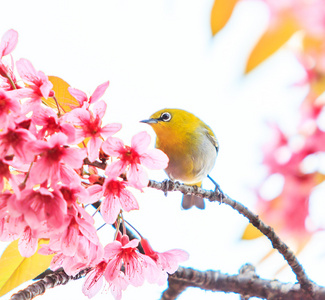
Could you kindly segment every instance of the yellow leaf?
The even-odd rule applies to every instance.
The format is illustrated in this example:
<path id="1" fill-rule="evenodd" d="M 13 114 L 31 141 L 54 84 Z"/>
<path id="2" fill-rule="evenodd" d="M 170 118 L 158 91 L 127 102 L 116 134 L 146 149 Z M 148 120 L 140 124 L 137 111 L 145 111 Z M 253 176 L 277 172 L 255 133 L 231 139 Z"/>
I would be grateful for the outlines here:
<path id="1" fill-rule="evenodd" d="M 232 14 L 234 8 L 238 0 L 215 0 L 211 11 L 211 20 L 210 18 L 212 34 L 213 36 L 218 32 L 225 26 Z"/>
<path id="2" fill-rule="evenodd" d="M 52 259 L 53 255 L 41 255 L 37 253 L 30 257 L 26 258 L 21 256 L 18 250 L 18 240 L 15 240 L 5 249 L 0 259 L 0 297 L 7 293 L 21 284 L 36 277 L 48 268 Z M 48 240 L 39 240 L 39 245 L 48 243 Z"/>
<path id="3" fill-rule="evenodd" d="M 283 13 L 283 15 L 276 20 L 274 24 L 272 24 L 262 36 L 252 51 L 247 61 L 245 73 L 247 74 L 274 53 L 281 48 L 299 28 L 297 22 L 288 14 Z"/>
<path id="4" fill-rule="evenodd" d="M 249 223 L 246 228 L 241 238 L 243 240 L 250 240 L 258 238 L 264 235 L 262 233 L 255 227 L 250 223 Z"/>
<path id="5" fill-rule="evenodd" d="M 79 104 L 77 100 L 69 93 L 68 89 L 70 85 L 62 79 L 58 77 L 54 76 L 48 76 L 49 80 L 53 85 L 53 89 L 52 89 L 55 93 L 55 97 L 57 100 L 60 107 L 60 110 L 61 114 L 71 111 L 71 106 L 79 106 Z M 51 97 L 47 98 L 49 99 L 42 99 L 43 103 L 56 110 L 57 110 L 57 106 L 54 99 Z"/>

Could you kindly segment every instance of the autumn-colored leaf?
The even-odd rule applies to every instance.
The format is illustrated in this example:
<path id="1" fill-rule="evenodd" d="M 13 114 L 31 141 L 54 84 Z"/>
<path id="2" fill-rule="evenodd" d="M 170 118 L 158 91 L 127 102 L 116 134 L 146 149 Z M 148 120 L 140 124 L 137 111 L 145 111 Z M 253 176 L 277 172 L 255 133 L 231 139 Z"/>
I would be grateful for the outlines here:
<path id="1" fill-rule="evenodd" d="M 28 258 L 21 256 L 18 250 L 18 240 L 13 241 L 15 242 L 10 243 L 3 253 L 0 259 L 0 297 L 9 292 L 21 284 L 36 277 L 48 268 L 52 259 L 53 255 L 41 255 L 36 253 L 32 256 Z M 48 241 L 44 240 L 39 240 L 39 245 L 48 243 Z"/>
<path id="2" fill-rule="evenodd" d="M 280 17 L 275 20 L 262 36 L 252 51 L 248 59 L 246 66 L 245 73 L 247 74 L 274 53 L 281 48 L 299 28 L 297 23 L 292 16 L 287 13 L 283 13 Z"/>
<path id="3" fill-rule="evenodd" d="M 215 0 L 211 11 L 211 20 L 210 18 L 212 34 L 213 36 L 221 30 L 226 24 L 230 18 L 232 14 L 234 8 L 238 0 Z"/>
<path id="4" fill-rule="evenodd" d="M 55 76 L 48 76 L 49 80 L 53 85 L 53 89 L 52 89 L 55 93 L 55 97 L 57 100 L 60 107 L 60 110 L 61 114 L 66 112 L 71 111 L 71 107 L 79 106 L 79 104 L 77 100 L 69 93 L 68 89 L 70 86 L 67 82 L 60 78 Z M 51 97 L 47 98 L 49 99 L 42 99 L 43 103 L 56 110 L 57 110 L 57 106 L 54 99 Z"/>
<path id="5" fill-rule="evenodd" d="M 261 231 L 260 231 L 250 223 L 249 223 L 245 229 L 245 230 L 241 238 L 243 240 L 250 240 L 258 238 L 264 235 L 263 234 Z"/>

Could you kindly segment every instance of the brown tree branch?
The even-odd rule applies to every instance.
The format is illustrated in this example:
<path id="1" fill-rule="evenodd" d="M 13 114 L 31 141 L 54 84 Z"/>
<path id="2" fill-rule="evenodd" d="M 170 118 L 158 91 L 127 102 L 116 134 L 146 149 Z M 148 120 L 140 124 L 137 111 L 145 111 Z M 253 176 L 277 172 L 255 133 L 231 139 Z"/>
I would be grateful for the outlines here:
<path id="1" fill-rule="evenodd" d="M 67 284 L 71 280 L 75 280 L 80 278 L 84 276 L 88 273 L 89 269 L 85 269 L 74 276 L 70 276 L 66 274 L 63 270 L 55 271 L 51 274 L 47 275 L 42 279 L 30 285 L 26 288 L 11 296 L 10 300 L 28 300 L 32 299 L 37 296 L 44 294 L 47 289 L 52 288 L 59 285 L 63 285 Z"/>
<path id="2" fill-rule="evenodd" d="M 263 233 L 271 241 L 273 248 L 278 250 L 281 253 L 296 276 L 301 288 L 308 292 L 311 298 L 313 297 L 313 290 L 314 286 L 307 276 L 303 268 L 292 251 L 289 248 L 278 236 L 271 227 L 262 222 L 257 215 L 252 212 L 246 207 L 240 203 L 232 199 L 227 195 L 225 195 L 218 190 L 214 191 L 205 190 L 196 186 L 191 186 L 168 180 L 161 182 L 150 180 L 148 186 L 155 189 L 162 190 L 165 194 L 169 191 L 179 191 L 185 194 L 193 194 L 207 199 L 212 202 L 217 201 L 229 205 L 239 213 L 247 218 L 249 222 Z"/>
<path id="3" fill-rule="evenodd" d="M 250 265 L 244 265 L 238 275 L 230 275 L 215 271 L 210 270 L 203 272 L 189 268 L 179 267 L 175 273 L 169 276 L 168 282 L 170 287 L 162 294 L 161 300 L 173 300 L 188 287 L 197 287 L 203 290 L 214 291 L 220 291 L 228 293 L 232 292 L 237 293 L 246 298 L 255 297 L 272 300 L 279 299 L 286 300 L 303 300 L 310 299 L 309 292 L 301 288 L 300 284 L 284 283 L 280 282 L 277 280 L 265 280 L 258 277 L 255 272 L 255 268 Z M 313 285 L 314 293 L 312 300 L 321 300 L 325 299 L 325 288 L 319 286 Z"/>

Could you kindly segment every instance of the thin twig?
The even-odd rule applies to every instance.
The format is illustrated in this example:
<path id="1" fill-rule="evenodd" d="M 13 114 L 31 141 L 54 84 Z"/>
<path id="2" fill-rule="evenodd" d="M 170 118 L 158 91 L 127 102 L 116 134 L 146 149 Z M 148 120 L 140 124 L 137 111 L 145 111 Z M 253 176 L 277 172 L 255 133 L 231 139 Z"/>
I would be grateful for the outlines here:
<path id="1" fill-rule="evenodd" d="M 161 190 L 165 193 L 168 191 L 179 191 L 185 194 L 193 194 L 207 199 L 212 202 L 217 201 L 229 205 L 239 213 L 247 218 L 249 222 L 263 233 L 271 241 L 273 248 L 278 250 L 283 256 L 296 276 L 298 281 L 300 284 L 302 289 L 306 290 L 311 297 L 313 296 L 313 288 L 314 286 L 307 276 L 303 268 L 294 254 L 289 248 L 278 236 L 271 227 L 262 222 L 257 215 L 252 212 L 246 207 L 240 203 L 232 199 L 227 195 L 225 195 L 218 190 L 214 191 L 205 190 L 196 186 L 191 186 L 168 180 L 161 182 L 150 180 L 148 186 L 156 189 Z"/>
<path id="2" fill-rule="evenodd" d="M 105 169 L 107 165 L 107 163 L 105 162 L 100 162 L 95 160 L 94 162 L 90 162 L 88 158 L 85 158 L 84 160 L 84 164 L 87 165 L 93 166 L 101 169 L 105 170 Z"/>

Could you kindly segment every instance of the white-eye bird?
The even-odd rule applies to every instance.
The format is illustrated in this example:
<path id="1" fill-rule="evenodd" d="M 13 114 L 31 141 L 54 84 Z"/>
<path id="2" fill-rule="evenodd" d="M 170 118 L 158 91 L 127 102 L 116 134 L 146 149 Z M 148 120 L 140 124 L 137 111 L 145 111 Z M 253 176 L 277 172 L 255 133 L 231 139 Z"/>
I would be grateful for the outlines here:
<path id="1" fill-rule="evenodd" d="M 148 119 L 140 122 L 150 124 L 157 136 L 156 141 L 156 148 L 161 149 L 169 158 L 169 162 L 168 166 L 165 170 L 170 179 L 177 180 L 189 185 L 195 185 L 200 187 L 204 178 L 206 178 L 214 166 L 219 147 L 218 142 L 211 128 L 194 115 L 184 110 L 178 109 L 172 109 L 166 108 L 156 112 Z M 193 195 L 183 195 L 182 208 L 189 209 L 194 205 L 203 210 L 205 206 L 203 198 Z M 209 178 L 216 184 L 210 177 Z"/>

